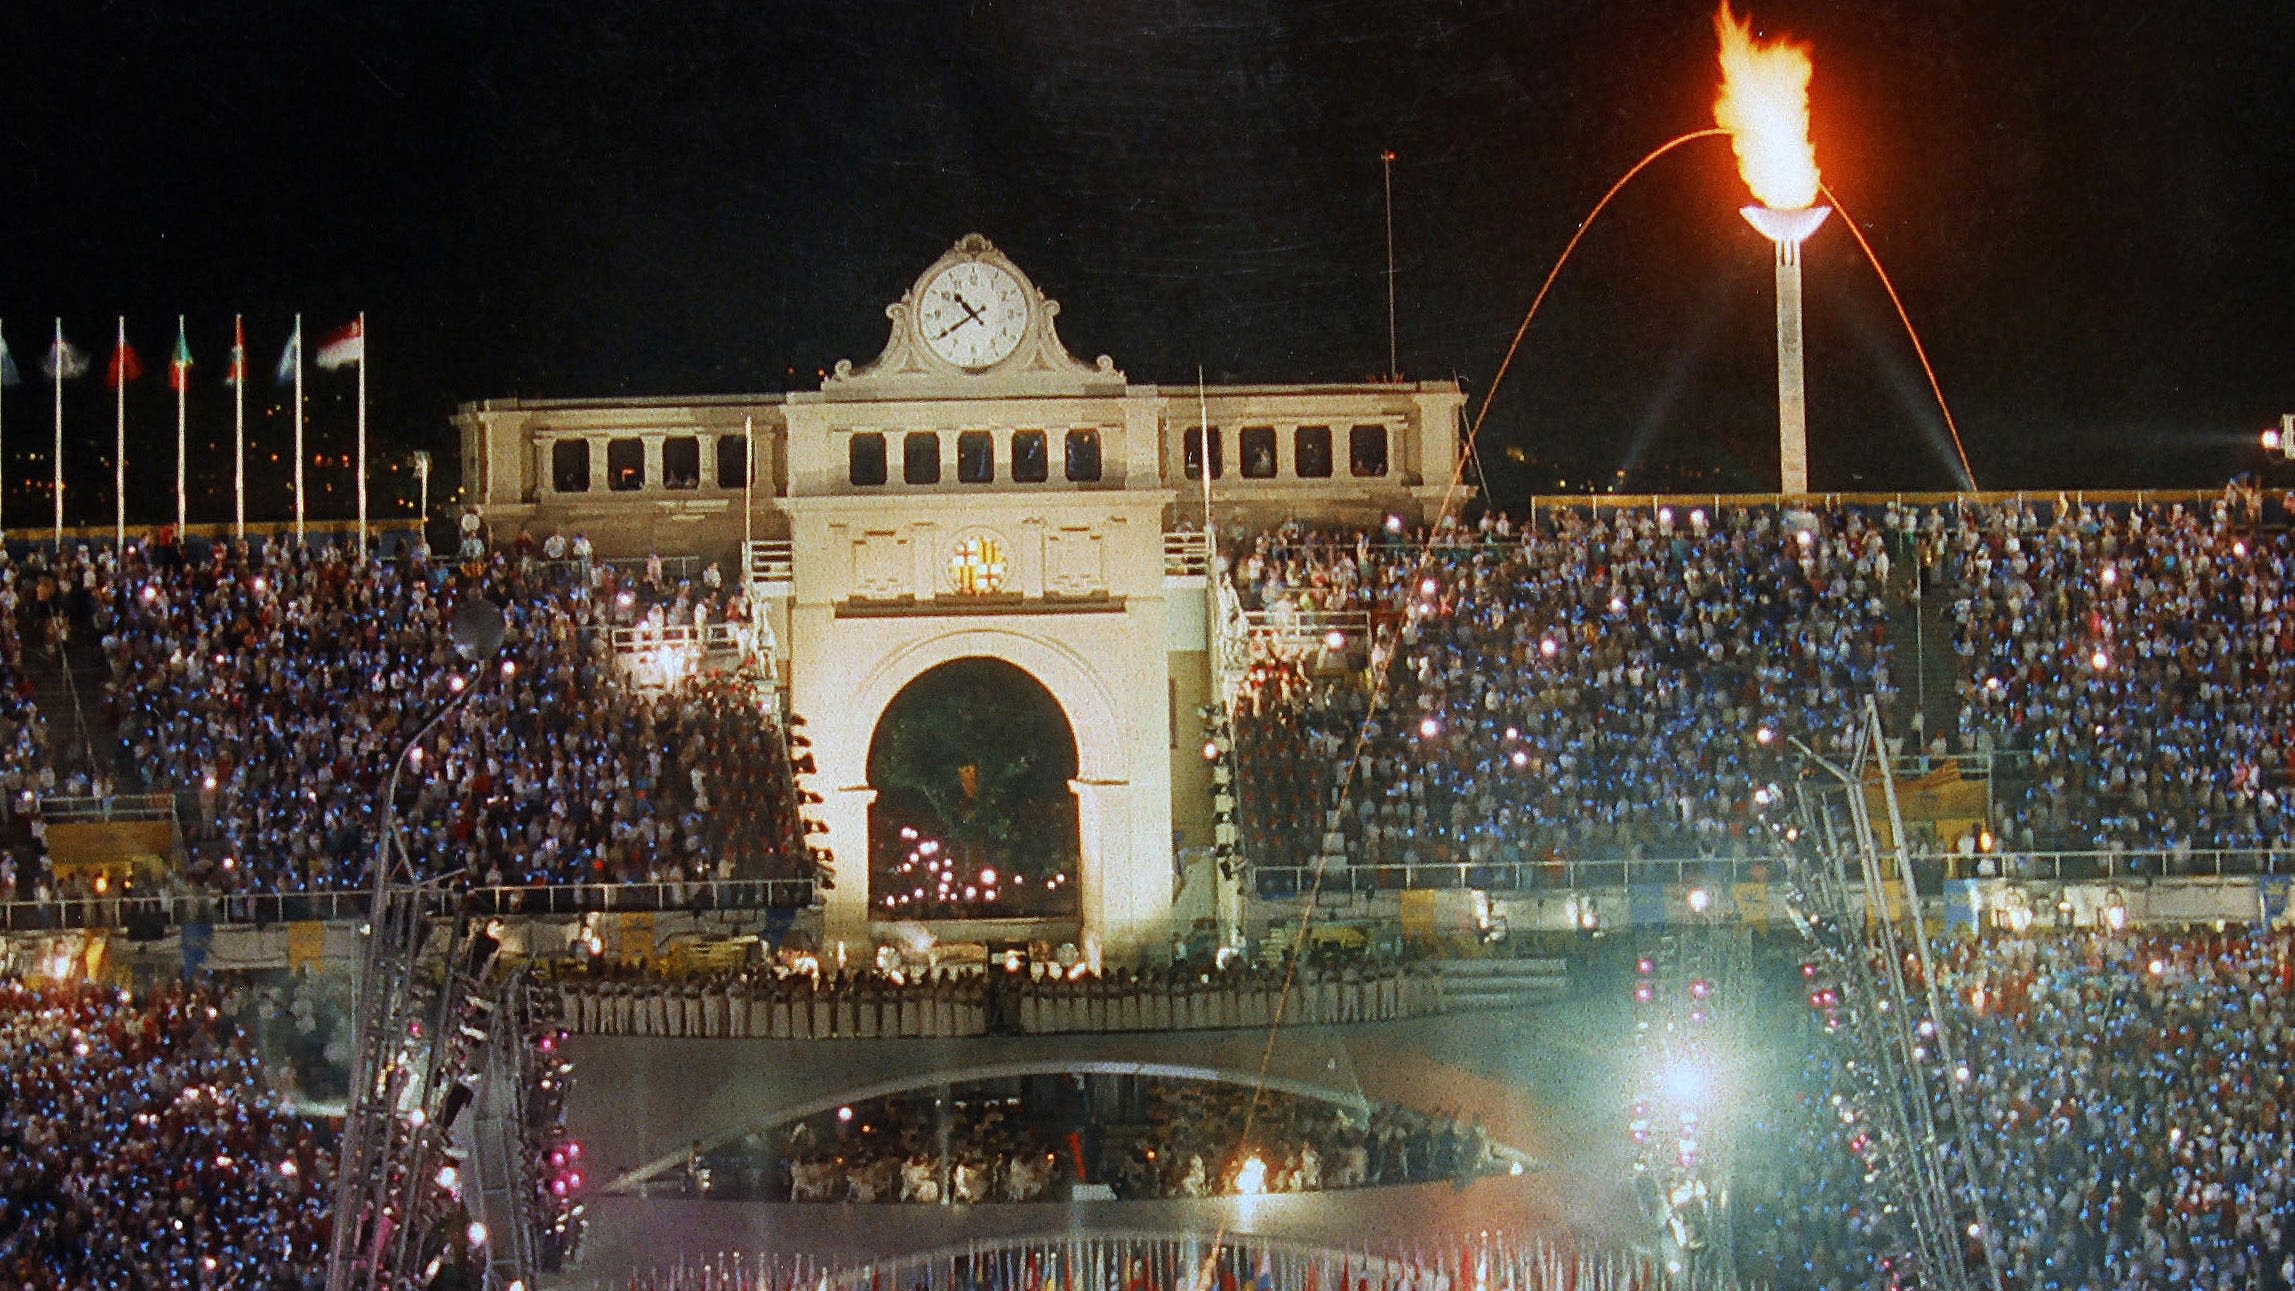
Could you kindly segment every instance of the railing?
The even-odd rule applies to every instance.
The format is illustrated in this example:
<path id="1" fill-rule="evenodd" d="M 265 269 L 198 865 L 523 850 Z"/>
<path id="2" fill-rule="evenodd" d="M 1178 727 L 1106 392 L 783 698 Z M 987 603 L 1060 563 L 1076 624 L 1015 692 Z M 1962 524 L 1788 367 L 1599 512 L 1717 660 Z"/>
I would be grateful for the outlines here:
<path id="1" fill-rule="evenodd" d="M 570 558 L 553 560 L 537 558 L 535 565 L 545 571 L 580 572 L 590 566 L 606 568 L 625 578 L 642 578 L 656 558 L 593 558 L 586 561 Z M 663 581 L 669 583 L 699 579 L 707 562 L 699 555 L 658 556 Z"/>
<path id="2" fill-rule="evenodd" d="M 1758 882 L 1780 877 L 1782 866 L 1775 858 L 1674 857 L 1670 858 L 1567 859 L 1509 862 L 1328 865 L 1322 869 L 1321 894 L 1331 897 L 1361 896 L 1412 889 L 1551 892 L 1657 884 Z M 2002 878 L 2069 882 L 2166 877 L 2246 877 L 2295 873 L 2295 848 L 2287 849 L 2184 849 L 2059 851 L 2003 853 L 1913 852 L 1916 877 L 1925 884 L 1949 878 Z M 1253 871 L 1260 896 L 1284 900 L 1313 890 L 1317 867 L 1255 865 Z"/>
<path id="3" fill-rule="evenodd" d="M 263 925 L 300 921 L 340 921 L 366 918 L 371 893 L 348 890 L 224 895 L 186 893 L 68 898 L 0 903 L 0 932 L 51 932 L 128 927 L 157 931 L 186 924 Z M 770 909 L 800 909 L 813 904 L 814 883 L 803 879 L 735 880 L 479 887 L 458 891 L 425 892 L 425 909 L 438 915 L 457 908 L 485 916 L 542 917 L 598 913 Z"/>
<path id="4" fill-rule="evenodd" d="M 176 812 L 176 800 L 173 794 L 155 793 L 100 796 L 62 796 L 44 797 L 39 800 L 40 817 L 49 824 L 95 823 L 117 821 L 152 821 L 173 819 Z"/>
<path id="5" fill-rule="evenodd" d="M 746 582 L 754 589 L 761 586 L 785 590 L 793 581 L 793 542 L 787 539 L 768 539 L 749 541 L 745 555 Z"/>
<path id="6" fill-rule="evenodd" d="M 1247 611 L 1242 615 L 1248 637 L 1255 650 L 1292 658 L 1318 649 L 1336 651 L 1368 642 L 1372 621 L 1367 611 L 1312 611 L 1287 609 L 1274 611 Z"/>
<path id="7" fill-rule="evenodd" d="M 629 655 L 664 649 L 692 652 L 740 651 L 747 647 L 745 625 L 727 621 L 705 623 L 698 631 L 692 624 L 667 624 L 657 627 L 642 625 L 612 628 L 610 640 L 616 654 Z"/>
<path id="8" fill-rule="evenodd" d="M 1891 759 L 1894 772 L 1899 779 L 1914 778 L 1948 768 L 1956 769 L 1962 778 L 1969 781 L 1988 781 L 1994 778 L 1994 765 L 2009 756 L 2007 752 L 1989 753 L 1963 753 L 1936 755 L 1921 753 L 1901 754 Z"/>
<path id="9" fill-rule="evenodd" d="M 1174 531 L 1163 534 L 1163 564 L 1166 578 L 1199 578 L 1207 575 L 1210 565 L 1207 535 L 1200 531 Z"/>

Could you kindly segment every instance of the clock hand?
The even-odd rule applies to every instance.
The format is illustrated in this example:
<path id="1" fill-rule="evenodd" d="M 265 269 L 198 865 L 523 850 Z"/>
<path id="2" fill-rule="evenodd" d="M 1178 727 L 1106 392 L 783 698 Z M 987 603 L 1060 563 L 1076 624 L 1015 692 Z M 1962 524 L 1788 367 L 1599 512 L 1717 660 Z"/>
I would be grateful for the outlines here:
<path id="1" fill-rule="evenodd" d="M 979 323 L 985 326 L 985 322 L 979 310 L 974 307 L 959 293 L 951 292 L 950 297 L 961 310 L 965 311 L 965 317 L 957 319 L 934 336 L 935 340 L 943 338 L 967 323 Z"/>

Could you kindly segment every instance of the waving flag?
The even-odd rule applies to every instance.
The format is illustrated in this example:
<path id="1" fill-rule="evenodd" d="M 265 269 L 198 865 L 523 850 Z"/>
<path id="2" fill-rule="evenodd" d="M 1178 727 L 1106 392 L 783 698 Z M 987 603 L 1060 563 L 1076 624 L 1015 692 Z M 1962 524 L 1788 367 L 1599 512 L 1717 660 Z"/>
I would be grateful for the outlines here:
<path id="1" fill-rule="evenodd" d="M 141 377 L 143 371 L 140 360 L 133 348 L 125 342 L 124 332 L 108 362 L 106 372 L 107 387 L 116 389 Z"/>
<path id="2" fill-rule="evenodd" d="M 246 376 L 246 357 L 243 321 L 235 317 L 235 330 L 233 344 L 224 376 L 226 385 L 236 387 L 243 386 Z"/>
<path id="3" fill-rule="evenodd" d="M 186 338 L 179 321 L 178 340 L 170 360 L 169 379 L 170 388 L 180 393 L 188 390 L 189 375 L 193 362 Z"/>
<path id="4" fill-rule="evenodd" d="M 68 342 L 59 333 L 42 362 L 42 370 L 50 379 L 59 381 L 76 378 L 86 373 L 89 363 L 86 355 Z"/>
<path id="5" fill-rule="evenodd" d="M 21 384 L 21 376 L 17 365 L 5 341 L 4 336 L 0 336 L 0 386 L 15 386 Z"/>
<path id="6" fill-rule="evenodd" d="M 364 354 L 363 317 L 327 336 L 314 355 L 315 362 L 321 369 L 334 370 L 353 363 L 363 363 Z"/>
<path id="7" fill-rule="evenodd" d="M 294 382 L 296 373 L 300 366 L 301 358 L 301 341 L 299 319 L 294 330 L 288 341 L 277 368 L 275 376 L 278 383 L 284 385 Z"/>

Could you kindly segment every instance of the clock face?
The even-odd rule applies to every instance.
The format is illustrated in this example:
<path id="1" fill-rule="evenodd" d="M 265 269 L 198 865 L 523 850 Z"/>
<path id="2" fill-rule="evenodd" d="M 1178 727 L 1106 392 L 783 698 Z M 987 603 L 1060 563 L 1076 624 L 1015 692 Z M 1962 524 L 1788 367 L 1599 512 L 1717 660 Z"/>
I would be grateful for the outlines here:
<path id="1" fill-rule="evenodd" d="M 948 267 L 927 284 L 919 299 L 917 318 L 923 341 L 939 357 L 955 366 L 975 370 L 989 367 L 1009 356 L 1019 345 L 1028 320 L 1028 305 L 1020 283 L 1008 270 L 980 261 L 963 261 Z"/>

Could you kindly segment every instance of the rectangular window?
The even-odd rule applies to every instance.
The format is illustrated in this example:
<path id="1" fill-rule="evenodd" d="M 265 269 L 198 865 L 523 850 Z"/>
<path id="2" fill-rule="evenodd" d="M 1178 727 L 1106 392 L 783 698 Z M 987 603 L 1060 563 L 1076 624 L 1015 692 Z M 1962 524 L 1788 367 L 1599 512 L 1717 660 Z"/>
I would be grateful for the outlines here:
<path id="1" fill-rule="evenodd" d="M 1329 426 L 1298 426 L 1294 432 L 1294 475 L 1298 478 L 1322 479 L 1331 477 L 1333 465 L 1331 431 Z"/>
<path id="2" fill-rule="evenodd" d="M 746 436 L 722 435 L 716 440 L 716 486 L 721 489 L 742 489 L 748 485 L 748 445 Z"/>
<path id="3" fill-rule="evenodd" d="M 849 441 L 849 479 L 854 486 L 879 486 L 888 482 L 887 451 L 884 435 L 876 432 L 864 432 L 852 435 Z"/>
<path id="4" fill-rule="evenodd" d="M 995 479 L 993 437 L 988 431 L 967 431 L 960 433 L 957 446 L 958 479 L 963 483 L 990 483 Z"/>
<path id="5" fill-rule="evenodd" d="M 1388 474 L 1388 456 L 1387 429 L 1384 425 L 1358 425 L 1352 428 L 1350 436 L 1350 455 L 1351 473 L 1357 477 L 1379 477 Z"/>
<path id="6" fill-rule="evenodd" d="M 698 437 L 683 436 L 664 440 L 662 451 L 662 483 L 665 488 L 676 490 L 698 489 L 700 482 L 700 451 Z"/>
<path id="7" fill-rule="evenodd" d="M 940 483 L 942 469 L 939 436 L 933 432 L 910 432 L 904 436 L 903 447 L 904 482 L 911 485 L 928 485 Z"/>
<path id="8" fill-rule="evenodd" d="M 1048 479 L 1048 459 L 1046 433 L 1040 430 L 1020 430 L 1013 433 L 1011 476 L 1014 481 L 1022 483 L 1042 483 Z"/>
<path id="9" fill-rule="evenodd" d="M 1077 429 L 1067 432 L 1065 444 L 1065 476 L 1070 482 L 1098 482 L 1102 476 L 1102 464 L 1100 435 L 1096 429 Z"/>
<path id="10" fill-rule="evenodd" d="M 607 447 L 607 474 L 609 488 L 613 491 L 636 491 L 645 487 L 645 457 L 643 441 L 636 438 L 617 438 L 609 441 Z"/>
<path id="11" fill-rule="evenodd" d="M 551 455 L 553 488 L 558 493 L 582 493 L 590 490 L 590 444 L 585 440 L 564 439 L 553 443 Z"/>
<path id="12" fill-rule="evenodd" d="M 1183 441 L 1183 467 L 1187 479 L 1201 479 L 1203 472 L 1203 438 L 1201 429 L 1187 429 Z M 1210 428 L 1210 477 L 1215 480 L 1223 476 L 1222 432 L 1220 428 Z"/>
<path id="13" fill-rule="evenodd" d="M 1270 426 L 1243 427 L 1240 435 L 1241 473 L 1245 478 L 1263 479 L 1275 477 L 1277 456 L 1275 430 Z"/>

